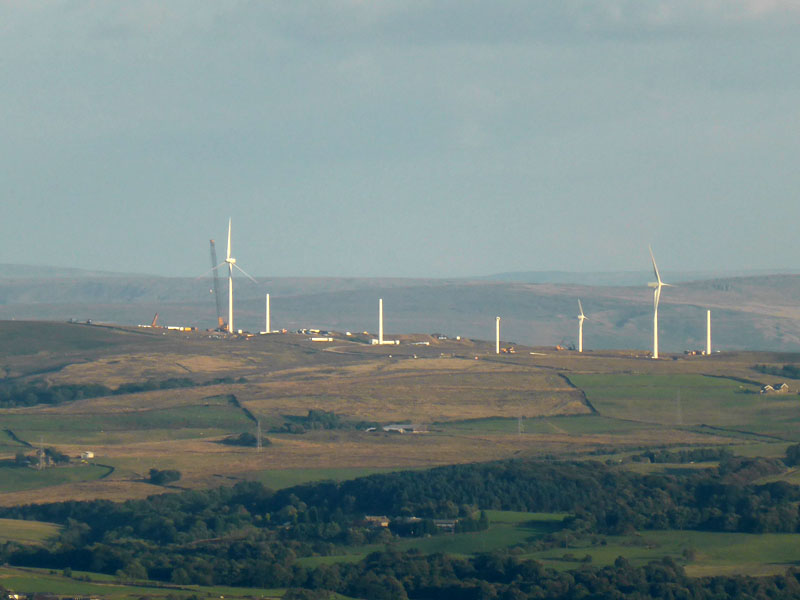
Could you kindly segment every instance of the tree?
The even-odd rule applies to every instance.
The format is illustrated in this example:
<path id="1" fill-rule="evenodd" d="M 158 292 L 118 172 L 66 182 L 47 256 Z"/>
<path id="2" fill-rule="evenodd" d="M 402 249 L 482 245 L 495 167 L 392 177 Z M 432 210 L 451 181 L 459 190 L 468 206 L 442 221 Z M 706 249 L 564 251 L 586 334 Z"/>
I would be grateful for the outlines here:
<path id="1" fill-rule="evenodd" d="M 181 473 L 176 470 L 160 470 L 153 468 L 149 472 L 149 478 L 150 482 L 156 485 L 164 485 L 171 482 L 178 481 L 181 477 Z"/>
<path id="2" fill-rule="evenodd" d="M 800 444 L 796 444 L 788 447 L 786 451 L 786 457 L 784 460 L 787 466 L 795 466 L 800 464 Z"/>

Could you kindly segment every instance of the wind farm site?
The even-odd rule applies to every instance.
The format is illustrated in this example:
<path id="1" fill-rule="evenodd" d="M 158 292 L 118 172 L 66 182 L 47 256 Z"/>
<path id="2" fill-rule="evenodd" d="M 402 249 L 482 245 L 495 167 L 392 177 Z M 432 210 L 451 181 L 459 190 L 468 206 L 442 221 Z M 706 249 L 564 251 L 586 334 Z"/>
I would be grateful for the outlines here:
<path id="1" fill-rule="evenodd" d="M 749 277 L 681 282 L 662 276 L 651 249 L 652 284 L 632 287 L 498 281 L 276 280 L 249 276 L 233 257 L 230 221 L 224 261 L 219 261 L 213 239 L 210 244 L 211 272 L 197 279 L 168 282 L 152 280 L 138 289 L 128 278 L 89 278 L 89 286 L 106 303 L 29 303 L 28 310 L 84 311 L 69 320 L 3 320 L 0 330 L 0 512 L 62 501 L 122 501 L 256 485 L 300 495 L 315 485 L 344 485 L 355 478 L 424 472 L 435 467 L 506 464 L 588 464 L 623 477 L 698 477 L 731 469 L 742 486 L 800 485 L 798 466 L 783 462 L 800 444 L 800 355 L 792 351 L 800 338 L 785 290 L 798 283 L 794 276 Z M 779 573 L 799 559 L 793 533 L 767 540 L 774 548 L 768 556 L 719 552 L 733 542 L 722 533 L 693 535 L 689 550 L 684 532 L 667 528 L 643 543 L 638 532 L 624 531 L 607 538 L 608 547 L 579 535 L 564 548 L 579 548 L 599 566 L 611 565 L 619 555 L 641 564 L 654 557 L 673 556 L 694 575 Z M 531 557 L 561 570 L 568 561 L 547 546 L 552 525 L 530 538 L 530 513 L 496 512 L 486 534 L 453 533 L 446 550 L 470 555 L 488 549 L 507 551 L 511 540 L 526 539 Z M 58 278 L 5 280 L 5 311 L 20 311 L 21 302 L 64 283 Z M 374 547 L 305 550 L 304 566 L 361 560 Z M 36 521 L 45 542 L 63 535 L 59 525 Z M 751 531 L 735 543 L 751 549 L 766 541 Z M 4 535 L 0 517 L 0 540 L 26 545 L 23 533 Z M 22 576 L 18 571 L 0 568 L 0 578 Z M 129 321 L 156 308 L 153 320 Z M 201 295 L 203 309 L 186 300 Z M 441 552 L 441 541 L 432 546 L 423 552 Z M 776 351 L 754 350 L 757 345 L 778 347 Z M 88 287 L 78 276 L 75 291 Z M 108 318 L 128 311 L 126 319 Z"/>

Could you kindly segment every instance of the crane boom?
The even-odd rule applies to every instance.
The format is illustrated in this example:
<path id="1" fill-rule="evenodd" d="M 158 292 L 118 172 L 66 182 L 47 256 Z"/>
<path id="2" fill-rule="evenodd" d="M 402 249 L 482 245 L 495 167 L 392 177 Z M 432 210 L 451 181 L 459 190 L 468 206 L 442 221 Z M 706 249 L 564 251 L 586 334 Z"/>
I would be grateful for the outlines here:
<path id="1" fill-rule="evenodd" d="M 218 323 L 218 329 L 223 330 L 225 325 L 222 315 L 221 302 L 219 288 L 219 280 L 217 268 L 218 266 L 215 246 L 215 242 L 212 238 L 210 241 L 210 254 L 212 270 L 213 284 L 213 290 L 215 298 Z"/>

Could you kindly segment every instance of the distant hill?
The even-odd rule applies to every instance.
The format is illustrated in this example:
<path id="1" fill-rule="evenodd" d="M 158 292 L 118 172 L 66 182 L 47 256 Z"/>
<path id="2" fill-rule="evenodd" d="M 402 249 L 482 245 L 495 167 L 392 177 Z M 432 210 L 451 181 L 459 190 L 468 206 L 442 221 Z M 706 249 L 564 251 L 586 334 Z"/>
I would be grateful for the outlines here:
<path id="1" fill-rule="evenodd" d="M 271 293 L 272 327 L 294 329 L 305 327 L 358 331 L 377 329 L 377 298 L 384 298 L 386 331 L 393 333 L 435 332 L 492 340 L 495 316 L 501 316 L 502 339 L 533 345 L 574 344 L 577 331 L 577 300 L 581 298 L 588 319 L 585 326 L 585 347 L 649 349 L 652 337 L 652 291 L 641 284 L 634 286 L 584 285 L 569 283 L 453 279 L 449 280 L 385 278 L 261 278 L 257 285 L 243 278 L 236 280 L 236 327 L 258 332 L 264 325 L 264 293 Z M 158 311 L 160 323 L 213 327 L 217 317 L 209 278 L 200 279 L 114 275 L 94 277 L 83 272 L 77 276 L 61 274 L 34 278 L 0 278 L 0 319 L 92 320 L 126 324 L 149 323 Z M 800 352 L 800 275 L 780 274 L 712 279 L 687 282 L 664 290 L 660 312 L 660 338 L 662 351 L 704 348 L 706 309 L 712 309 L 714 348 Z"/>
<path id="2" fill-rule="evenodd" d="M 553 283 L 582 285 L 623 286 L 630 286 L 641 285 L 653 279 L 652 271 L 647 270 L 639 271 L 580 272 L 558 271 L 540 271 L 500 273 L 478 277 L 479 280 L 503 281 L 511 281 L 523 283 Z M 717 272 L 707 271 L 671 271 L 667 270 L 662 272 L 662 278 L 670 283 L 688 282 L 724 278 L 759 276 L 763 276 L 775 274 L 789 274 L 793 271 L 759 270 L 748 270 Z"/>
<path id="3" fill-rule="evenodd" d="M 135 275 L 131 274 L 89 270 L 74 268 L 33 265 L 5 264 L 0 264 L 0 279 L 35 279 L 62 278 L 66 277 L 73 278 L 107 277 L 130 277 Z"/>

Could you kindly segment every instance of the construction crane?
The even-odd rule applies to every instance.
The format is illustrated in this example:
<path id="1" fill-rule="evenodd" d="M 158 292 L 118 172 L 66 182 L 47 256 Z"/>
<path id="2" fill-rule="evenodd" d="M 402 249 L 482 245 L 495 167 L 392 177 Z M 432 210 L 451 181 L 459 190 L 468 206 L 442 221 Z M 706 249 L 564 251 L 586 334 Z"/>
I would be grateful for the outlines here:
<path id="1" fill-rule="evenodd" d="M 210 254 L 212 270 L 213 284 L 213 290 L 215 298 L 218 324 L 217 330 L 224 331 L 228 328 L 222 316 L 222 311 L 219 287 L 218 266 L 215 246 L 215 242 L 212 238 L 210 241 Z"/>

